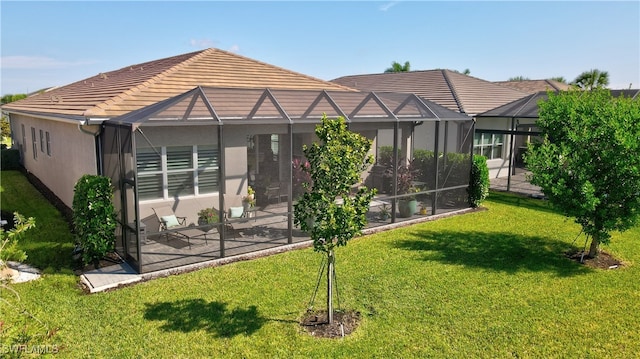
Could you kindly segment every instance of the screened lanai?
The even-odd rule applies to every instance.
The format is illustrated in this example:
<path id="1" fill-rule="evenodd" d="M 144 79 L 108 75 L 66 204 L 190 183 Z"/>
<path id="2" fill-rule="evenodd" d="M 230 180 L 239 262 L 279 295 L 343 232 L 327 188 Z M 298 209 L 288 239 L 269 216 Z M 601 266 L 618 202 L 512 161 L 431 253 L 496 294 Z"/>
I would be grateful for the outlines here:
<path id="1" fill-rule="evenodd" d="M 377 162 L 361 175 L 362 185 L 376 188 L 378 192 L 370 204 L 368 227 L 377 227 L 468 207 L 466 190 L 469 180 L 474 122 L 470 118 L 411 94 L 367 92 L 197 87 L 183 94 L 105 122 L 101 137 L 102 173 L 111 178 L 114 188 L 114 202 L 119 215 L 116 249 L 139 272 L 149 272 L 307 241 L 309 236 L 293 225 L 293 207 L 297 198 L 305 189 L 301 184 L 309 180 L 302 168 L 308 165 L 302 147 L 316 141 L 314 129 L 324 115 L 345 118 L 350 129 L 372 140 L 371 152 Z"/>

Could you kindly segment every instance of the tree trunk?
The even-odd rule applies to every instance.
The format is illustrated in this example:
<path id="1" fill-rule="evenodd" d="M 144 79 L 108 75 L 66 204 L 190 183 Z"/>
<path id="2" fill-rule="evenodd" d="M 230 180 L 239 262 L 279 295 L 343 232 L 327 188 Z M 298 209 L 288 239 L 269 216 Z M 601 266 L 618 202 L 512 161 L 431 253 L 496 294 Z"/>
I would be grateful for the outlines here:
<path id="1" fill-rule="evenodd" d="M 335 258 L 333 248 L 328 253 L 327 281 L 327 303 L 328 323 L 331 324 L 333 323 L 333 286 L 334 266 L 334 262 Z"/>
<path id="2" fill-rule="evenodd" d="M 600 243 L 599 238 L 599 233 L 598 235 L 597 233 L 592 236 L 592 240 L 590 246 L 589 252 L 588 255 L 590 258 L 594 258 L 596 257 L 598 253 L 599 243 Z"/>

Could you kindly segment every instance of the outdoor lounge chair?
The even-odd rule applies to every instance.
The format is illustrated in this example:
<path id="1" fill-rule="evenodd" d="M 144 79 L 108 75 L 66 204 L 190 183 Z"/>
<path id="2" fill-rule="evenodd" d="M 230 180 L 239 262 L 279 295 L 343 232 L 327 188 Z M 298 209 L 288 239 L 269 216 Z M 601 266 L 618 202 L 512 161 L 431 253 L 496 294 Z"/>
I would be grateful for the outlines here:
<path id="1" fill-rule="evenodd" d="M 197 237 L 204 237 L 206 245 L 207 240 L 205 232 L 192 226 L 186 226 L 186 217 L 177 216 L 171 208 L 170 206 L 163 206 L 152 208 L 159 222 L 159 232 L 169 240 L 176 237 L 182 239 L 186 239 L 190 249 L 191 245 L 190 239 Z"/>

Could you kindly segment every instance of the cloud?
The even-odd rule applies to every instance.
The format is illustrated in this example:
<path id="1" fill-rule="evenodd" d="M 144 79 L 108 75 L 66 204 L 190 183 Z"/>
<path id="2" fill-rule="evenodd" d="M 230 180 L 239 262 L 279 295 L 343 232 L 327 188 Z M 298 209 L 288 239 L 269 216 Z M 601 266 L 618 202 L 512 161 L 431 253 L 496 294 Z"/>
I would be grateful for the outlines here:
<path id="1" fill-rule="evenodd" d="M 193 47 L 200 48 L 208 48 L 215 47 L 216 42 L 214 40 L 208 39 L 191 39 L 189 44 Z"/>
<path id="2" fill-rule="evenodd" d="M 236 45 L 231 46 L 228 51 L 234 53 L 236 53 L 240 51 L 240 49 L 239 45 L 236 44 Z"/>
<path id="3" fill-rule="evenodd" d="M 384 4 L 379 7 L 379 10 L 387 12 L 386 11 L 388 10 L 400 2 L 398 1 L 391 1 L 391 2 Z"/>
<path id="4" fill-rule="evenodd" d="M 43 56 L 24 56 L 19 55 L 15 56 L 3 56 L 0 60 L 0 64 L 3 69 L 51 69 L 68 68 L 77 66 L 95 64 L 97 61 L 87 60 L 65 61 Z"/>

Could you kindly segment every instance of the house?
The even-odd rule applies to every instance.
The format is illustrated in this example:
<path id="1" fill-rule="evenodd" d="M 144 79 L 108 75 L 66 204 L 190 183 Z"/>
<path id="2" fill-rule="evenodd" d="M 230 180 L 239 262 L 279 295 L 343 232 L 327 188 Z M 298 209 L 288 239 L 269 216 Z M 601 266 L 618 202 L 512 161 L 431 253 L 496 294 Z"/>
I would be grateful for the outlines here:
<path id="1" fill-rule="evenodd" d="M 540 91 L 477 115 L 476 116 L 477 121 L 481 122 L 511 123 L 508 130 L 496 130 L 495 133 L 498 133 L 508 138 L 505 142 L 512 144 L 507 150 L 510 155 L 506 156 L 515 160 L 513 162 L 509 162 L 507 170 L 500 167 L 499 172 L 513 173 L 516 168 L 524 167 L 523 156 L 529 143 L 540 133 L 535 123 L 538 118 L 538 102 L 547 100 L 548 96 L 548 91 Z M 626 90 L 610 90 L 612 96 L 617 97 L 623 96 L 635 99 L 639 98 L 640 90 L 634 89 Z M 492 176 L 499 176 L 499 173 Z"/>
<path id="2" fill-rule="evenodd" d="M 37 177 L 67 205 L 71 207 L 73 196 L 73 184 L 84 174 L 96 174 L 99 169 L 99 136 L 102 122 L 182 93 L 198 86 L 294 88 L 351 90 L 345 87 L 333 84 L 217 49 L 210 49 L 129 66 L 113 71 L 107 72 L 6 105 L 1 108 L 10 115 L 13 136 L 20 151 L 23 166 Z"/>
<path id="3" fill-rule="evenodd" d="M 72 204 L 74 183 L 84 174 L 101 174 L 111 178 L 114 189 L 114 202 L 119 218 L 116 249 L 138 272 L 148 272 L 307 241 L 309 237 L 293 225 L 293 204 L 305 178 L 298 165 L 305 162 L 302 148 L 315 140 L 314 128 L 324 114 L 330 117 L 343 116 L 351 128 L 374 142 L 372 153 L 381 160 L 377 143 L 390 137 L 391 147 L 402 151 L 385 159 L 387 164 L 420 155 L 422 168 L 409 182 L 414 191 L 407 193 L 398 191 L 399 170 L 394 165 L 362 172 L 362 182 L 382 190 L 371 204 L 370 227 L 416 218 L 416 209 L 402 218 L 397 209 L 401 199 L 418 199 L 431 215 L 468 207 L 465 192 L 469 182 L 472 123 L 470 118 L 411 93 L 362 91 L 346 86 L 313 78 L 218 49 L 208 49 L 109 71 L 2 107 L 9 114 L 16 145 L 20 150 L 24 167 L 36 176 L 68 206 Z M 201 222 L 200 212 L 219 214 L 215 223 Z M 390 208 L 391 220 L 383 219 L 378 213 Z M 418 127 L 427 134 L 417 142 L 415 131 Z M 249 195 L 249 185 L 255 190 L 255 199 L 244 201 Z"/>
<path id="4" fill-rule="evenodd" d="M 548 79 L 544 79 L 542 80 L 531 80 L 509 81 L 499 81 L 493 82 L 499 85 L 514 89 L 523 92 L 527 93 L 532 94 L 540 92 L 553 91 L 566 91 L 572 88 L 571 85 L 554 80 Z"/>
<path id="5" fill-rule="evenodd" d="M 392 91 L 413 93 L 447 108 L 472 117 L 500 106 L 527 96 L 528 92 L 514 89 L 450 70 L 439 69 L 433 70 L 344 76 L 331 81 L 334 83 L 367 91 Z M 512 130 L 512 124 L 508 119 L 492 118 L 476 118 L 475 131 L 473 142 L 474 153 L 483 155 L 487 157 L 487 164 L 492 178 L 507 176 L 510 162 L 509 151 L 510 145 L 509 138 L 499 132 Z M 419 127 L 416 131 L 416 142 L 420 143 L 420 139 L 427 138 L 427 134 L 421 132 Z"/>

